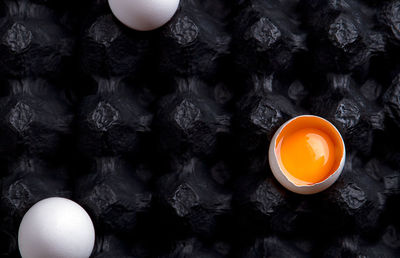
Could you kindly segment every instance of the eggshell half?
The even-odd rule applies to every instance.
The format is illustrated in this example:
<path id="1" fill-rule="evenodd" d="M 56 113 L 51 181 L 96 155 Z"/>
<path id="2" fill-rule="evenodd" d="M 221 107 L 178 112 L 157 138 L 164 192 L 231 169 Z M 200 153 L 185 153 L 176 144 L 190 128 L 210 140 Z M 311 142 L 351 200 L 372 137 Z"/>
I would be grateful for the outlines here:
<path id="1" fill-rule="evenodd" d="M 344 167 L 346 154 L 345 145 L 342 137 L 339 132 L 335 126 L 325 119 L 317 116 L 309 115 L 302 115 L 304 116 L 299 116 L 292 119 L 283 124 L 277 131 L 271 141 L 269 148 L 269 162 L 272 172 L 275 177 L 284 187 L 293 192 L 306 195 L 313 194 L 320 192 L 330 187 L 339 177 L 342 172 Z M 301 117 L 314 117 L 323 120 L 331 125 L 337 132 L 340 136 L 343 146 L 343 153 L 338 168 L 327 178 L 321 182 L 310 185 L 298 185 L 291 181 L 285 174 L 280 166 L 276 152 L 276 142 L 278 137 L 284 128 L 290 123 L 296 119 Z"/>

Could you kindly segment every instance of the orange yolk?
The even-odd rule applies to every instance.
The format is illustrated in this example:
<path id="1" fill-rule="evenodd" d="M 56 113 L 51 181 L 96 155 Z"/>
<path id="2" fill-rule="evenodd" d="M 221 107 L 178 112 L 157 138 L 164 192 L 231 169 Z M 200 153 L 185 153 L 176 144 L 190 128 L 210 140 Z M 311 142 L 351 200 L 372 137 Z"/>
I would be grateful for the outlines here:
<path id="1" fill-rule="evenodd" d="M 330 136 L 322 131 L 314 128 L 303 128 L 282 137 L 278 143 L 278 157 L 280 157 L 280 163 L 284 168 L 285 172 L 295 179 L 298 183 L 305 184 L 314 184 L 322 181 L 329 177 L 332 173 L 332 169 L 335 162 L 335 146 Z"/>

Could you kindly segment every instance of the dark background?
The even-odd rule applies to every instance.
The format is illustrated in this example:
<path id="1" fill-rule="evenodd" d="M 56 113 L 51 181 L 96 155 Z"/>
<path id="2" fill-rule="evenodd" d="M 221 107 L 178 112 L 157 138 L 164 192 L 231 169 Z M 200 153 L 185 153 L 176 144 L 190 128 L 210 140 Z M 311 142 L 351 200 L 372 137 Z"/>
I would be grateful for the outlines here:
<path id="1" fill-rule="evenodd" d="M 400 222 L 399 217 L 400 169 L 400 1 L 344 0 L 181 0 L 179 11 L 166 26 L 151 32 L 136 32 L 125 27 L 113 17 L 106 0 L 5 0 L 0 2 L 0 257 L 18 257 L 17 234 L 19 224 L 25 212 L 36 202 L 49 196 L 63 196 L 75 200 L 88 211 L 96 227 L 96 245 L 92 257 L 400 257 Z M 282 188 L 273 177 L 268 165 L 267 150 L 274 131 L 288 119 L 301 114 L 317 114 L 331 121 L 343 134 L 347 150 L 347 161 L 343 174 L 330 189 L 312 196 L 296 195 Z"/>

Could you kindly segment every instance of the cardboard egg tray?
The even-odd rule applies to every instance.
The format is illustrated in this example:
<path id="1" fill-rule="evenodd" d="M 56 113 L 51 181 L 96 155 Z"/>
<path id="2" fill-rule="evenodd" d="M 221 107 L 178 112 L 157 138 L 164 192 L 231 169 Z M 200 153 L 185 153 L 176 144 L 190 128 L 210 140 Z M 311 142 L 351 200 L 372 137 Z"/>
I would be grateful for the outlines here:
<path id="1" fill-rule="evenodd" d="M 195 257 L 400 257 L 400 57 L 400 0 L 181 0 L 178 11 L 170 22 L 161 28 L 150 32 L 137 32 L 122 25 L 112 14 L 106 0 L 1 0 L 0 9 L 0 257 L 19 257 L 17 237 L 19 224 L 26 211 L 39 200 L 53 196 L 67 197 L 81 204 L 90 215 L 96 228 L 96 242 L 92 257 Z M 273 177 L 268 164 L 268 145 L 276 129 L 290 118 L 303 114 L 314 114 L 328 119 L 339 129 L 345 141 L 347 153 L 345 168 L 339 180 L 327 190 L 316 195 L 304 196 L 288 192 Z"/>

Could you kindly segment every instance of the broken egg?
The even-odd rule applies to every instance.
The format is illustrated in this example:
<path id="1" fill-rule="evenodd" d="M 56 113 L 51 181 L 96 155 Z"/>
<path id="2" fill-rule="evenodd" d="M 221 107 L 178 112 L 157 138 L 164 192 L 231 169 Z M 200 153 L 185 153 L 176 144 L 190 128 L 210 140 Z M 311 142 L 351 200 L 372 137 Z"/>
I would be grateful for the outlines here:
<path id="1" fill-rule="evenodd" d="M 320 192 L 331 186 L 338 178 L 343 170 L 346 154 L 344 142 L 340 133 L 332 123 L 320 117 L 311 115 L 303 115 L 294 118 L 283 124 L 276 132 L 270 144 L 269 151 L 269 164 L 274 176 L 284 187 L 293 192 L 301 194 L 312 194 Z"/>

